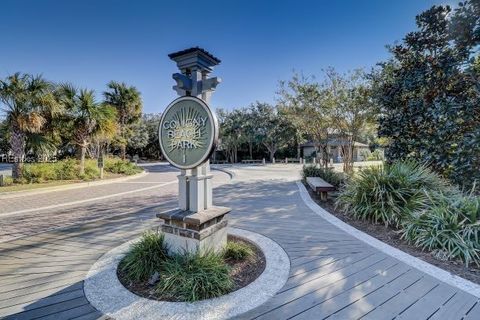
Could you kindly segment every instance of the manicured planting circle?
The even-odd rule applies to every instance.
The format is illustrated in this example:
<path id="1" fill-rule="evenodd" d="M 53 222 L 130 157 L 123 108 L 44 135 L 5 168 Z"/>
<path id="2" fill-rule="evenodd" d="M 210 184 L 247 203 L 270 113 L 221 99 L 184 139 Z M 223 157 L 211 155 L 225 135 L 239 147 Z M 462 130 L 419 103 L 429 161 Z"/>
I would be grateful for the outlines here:
<path id="1" fill-rule="evenodd" d="M 194 254 L 175 256 L 164 256 L 164 250 L 168 250 L 158 233 L 146 233 L 131 251 L 122 259 L 117 270 L 118 279 L 126 288 L 137 295 L 145 298 L 163 301 L 182 302 L 193 302 L 222 296 L 239 289 L 247 285 L 257 279 L 265 269 L 265 258 L 262 251 L 253 243 L 242 238 L 229 235 L 227 245 L 224 252 L 216 254 L 212 252 L 201 255 Z M 138 264 L 139 261 L 147 261 L 147 264 Z M 153 257 L 160 259 L 156 263 Z M 153 246 L 152 239 L 157 239 Z M 126 267 L 127 259 L 130 265 Z M 151 279 L 155 273 L 155 280 Z M 141 251 L 143 256 L 139 256 Z"/>
<path id="2" fill-rule="evenodd" d="M 244 239 L 253 243 L 263 252 L 266 262 L 265 270 L 258 278 L 248 285 L 236 291 L 217 298 L 204 300 L 191 303 L 185 302 L 169 302 L 152 300 L 140 297 L 131 292 L 120 283 L 117 276 L 117 266 L 129 250 L 131 244 L 137 240 L 130 241 L 110 251 L 100 258 L 91 268 L 84 283 L 84 290 L 87 298 L 93 306 L 103 313 L 116 319 L 225 319 L 236 316 L 255 308 L 264 303 L 283 287 L 288 277 L 290 269 L 290 261 L 284 250 L 274 241 L 256 233 L 239 229 L 229 228 L 229 234 Z"/>

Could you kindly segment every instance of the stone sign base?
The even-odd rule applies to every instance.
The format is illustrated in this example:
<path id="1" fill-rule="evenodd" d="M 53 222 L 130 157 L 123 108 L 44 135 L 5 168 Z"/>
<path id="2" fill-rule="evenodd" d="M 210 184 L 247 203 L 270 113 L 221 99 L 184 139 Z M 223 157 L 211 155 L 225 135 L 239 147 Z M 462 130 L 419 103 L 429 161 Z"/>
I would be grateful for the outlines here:
<path id="1" fill-rule="evenodd" d="M 210 208 L 196 213 L 186 210 L 176 209 L 167 211 L 157 214 L 157 217 L 164 221 L 161 228 L 165 235 L 165 239 L 170 251 L 176 253 L 190 252 L 211 250 L 217 252 L 221 250 L 225 247 L 227 240 L 227 227 L 228 222 L 225 216 L 232 210 L 227 207 L 214 206 Z"/>

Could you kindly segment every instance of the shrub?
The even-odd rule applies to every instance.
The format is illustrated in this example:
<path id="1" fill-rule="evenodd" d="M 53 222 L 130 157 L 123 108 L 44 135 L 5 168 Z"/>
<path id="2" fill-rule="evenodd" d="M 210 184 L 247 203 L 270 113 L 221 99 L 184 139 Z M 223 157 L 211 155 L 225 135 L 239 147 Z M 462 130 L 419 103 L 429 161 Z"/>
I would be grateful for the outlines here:
<path id="1" fill-rule="evenodd" d="M 100 177 L 100 170 L 98 167 L 97 160 L 93 159 L 89 159 L 85 161 L 84 175 L 81 178 L 84 180 L 92 180 L 96 179 Z"/>
<path id="2" fill-rule="evenodd" d="M 398 227 L 403 219 L 414 210 L 420 209 L 427 203 L 427 197 L 425 191 L 445 191 L 449 190 L 448 184 L 441 178 L 425 166 L 415 162 L 409 161 L 405 162 L 397 162 L 391 165 L 386 165 L 382 167 L 371 167 L 361 170 L 355 177 L 348 181 L 338 198 L 336 204 L 354 217 L 359 219 L 370 220 L 374 222 Z"/>
<path id="3" fill-rule="evenodd" d="M 165 262 L 156 289 L 156 290 L 163 298 L 191 302 L 220 296 L 229 292 L 234 284 L 229 274 L 230 269 L 223 259 L 222 255 L 213 252 L 209 252 L 202 254 L 198 252 L 194 253 L 186 253 L 174 256 Z"/>
<path id="4" fill-rule="evenodd" d="M 472 262 L 480 266 L 480 220 L 480 198 L 472 195 L 466 196 L 459 194 L 432 193 L 428 195 L 428 204 L 423 209 L 413 213 L 410 218 L 403 223 L 403 232 L 402 237 L 413 244 L 427 250 L 440 252 L 449 259 L 460 259 L 467 265 Z"/>
<path id="5" fill-rule="evenodd" d="M 243 242 L 237 241 L 228 241 L 226 246 L 223 252 L 223 255 L 224 259 L 228 260 L 232 260 L 236 261 L 248 259 L 254 255 L 254 252 L 250 246 Z"/>
<path id="6" fill-rule="evenodd" d="M 33 164 L 25 164 L 23 167 L 23 178 L 29 183 L 40 183 L 46 181 L 53 180 L 57 180 L 57 171 L 56 171 L 53 163 L 37 163 Z"/>
<path id="7" fill-rule="evenodd" d="M 78 177 L 79 169 L 77 165 L 77 161 L 74 159 L 65 159 L 67 160 L 60 161 L 52 164 L 56 173 L 57 179 L 60 180 L 71 180 L 78 179 Z"/>
<path id="8" fill-rule="evenodd" d="M 133 163 L 116 158 L 108 158 L 106 159 L 105 160 L 105 165 L 104 169 L 108 172 L 119 174 L 133 175 L 142 171 L 142 169 Z"/>
<path id="9" fill-rule="evenodd" d="M 162 269 L 162 265 L 168 260 L 168 248 L 164 240 L 164 235 L 158 232 L 149 231 L 144 233 L 139 241 L 135 243 L 122 261 L 119 267 L 121 271 L 125 273 L 128 279 L 138 281 L 146 281 L 155 271 L 159 271 Z"/>
<path id="10" fill-rule="evenodd" d="M 13 178 L 9 176 L 4 176 L 4 178 L 3 182 L 4 186 L 9 186 L 13 185 Z"/>
<path id="11" fill-rule="evenodd" d="M 343 173 L 336 172 L 330 168 L 326 169 L 313 164 L 311 165 L 304 165 L 302 171 L 302 177 L 304 180 L 308 177 L 319 177 L 331 184 L 337 188 L 341 187 L 345 181 L 345 177 Z"/>

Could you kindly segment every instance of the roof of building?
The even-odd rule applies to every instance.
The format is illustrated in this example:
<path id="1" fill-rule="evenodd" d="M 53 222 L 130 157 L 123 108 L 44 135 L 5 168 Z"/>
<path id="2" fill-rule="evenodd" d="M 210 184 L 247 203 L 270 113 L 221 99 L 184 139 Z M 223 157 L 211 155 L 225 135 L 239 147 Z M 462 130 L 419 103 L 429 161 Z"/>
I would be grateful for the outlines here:
<path id="1" fill-rule="evenodd" d="M 204 49 L 197 46 L 198 47 L 194 47 L 183 50 L 169 54 L 168 53 L 168 57 L 171 59 L 174 59 L 180 56 L 185 55 L 191 53 L 197 52 L 197 51 L 205 55 L 214 61 L 215 63 L 220 64 L 221 62 L 221 60 L 214 56 L 210 53 Z"/>

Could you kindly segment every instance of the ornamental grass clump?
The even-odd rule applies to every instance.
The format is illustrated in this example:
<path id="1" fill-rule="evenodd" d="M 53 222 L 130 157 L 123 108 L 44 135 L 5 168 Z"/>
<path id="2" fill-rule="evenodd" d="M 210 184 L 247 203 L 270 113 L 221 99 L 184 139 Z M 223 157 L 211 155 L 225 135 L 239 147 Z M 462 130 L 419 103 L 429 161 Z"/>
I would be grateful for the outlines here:
<path id="1" fill-rule="evenodd" d="M 122 261 L 119 267 L 122 272 L 124 272 L 127 278 L 132 281 L 146 281 L 156 272 L 160 271 L 168 258 L 168 248 L 164 239 L 164 235 L 158 232 L 150 231 L 146 231 L 142 236 L 140 240 L 134 244 Z"/>
<path id="2" fill-rule="evenodd" d="M 235 261 L 246 260 L 250 258 L 254 255 L 254 251 L 253 250 L 250 246 L 245 243 L 238 241 L 228 241 L 226 246 L 224 250 L 223 251 L 223 256 L 225 260 L 230 260 Z"/>
<path id="3" fill-rule="evenodd" d="M 414 211 L 422 208 L 426 205 L 428 198 L 426 192 L 433 191 L 446 191 L 450 188 L 444 180 L 424 165 L 411 161 L 399 162 L 381 167 L 371 167 L 363 169 L 355 176 L 347 181 L 337 200 L 336 205 L 357 219 L 369 220 L 375 223 L 382 223 L 388 226 L 399 227 L 402 221 Z"/>
<path id="4" fill-rule="evenodd" d="M 468 268 L 469 263 L 474 263 L 480 267 L 480 198 L 473 195 L 436 193 L 428 194 L 428 203 L 423 209 L 415 212 L 403 224 L 402 237 L 412 244 L 452 260 L 459 259 L 463 261 Z"/>
<path id="5" fill-rule="evenodd" d="M 206 299 L 217 297 L 228 293 L 234 285 L 234 283 L 229 273 L 230 269 L 223 259 L 222 255 L 213 252 L 199 253 L 201 252 L 191 253 L 186 252 L 181 254 L 172 256 L 169 260 L 165 261 L 156 289 L 157 293 L 164 298 L 168 300 L 181 301 L 187 301 L 191 302 Z"/>

